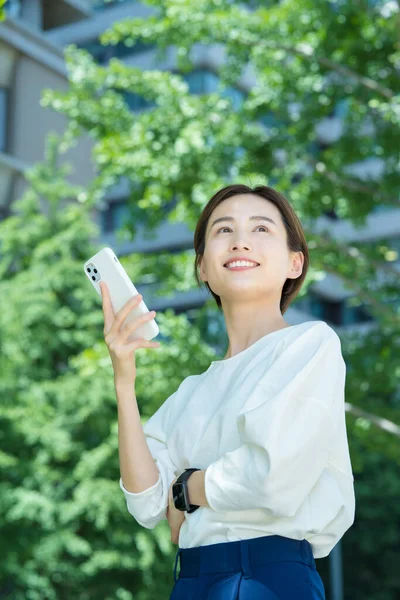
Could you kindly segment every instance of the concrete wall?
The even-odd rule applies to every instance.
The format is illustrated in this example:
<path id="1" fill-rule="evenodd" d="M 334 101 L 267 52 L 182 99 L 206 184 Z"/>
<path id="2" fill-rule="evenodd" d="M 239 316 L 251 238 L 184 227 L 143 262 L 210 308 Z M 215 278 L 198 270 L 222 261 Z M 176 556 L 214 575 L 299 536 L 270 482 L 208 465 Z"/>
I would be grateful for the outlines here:
<path id="1" fill-rule="evenodd" d="M 49 69 L 28 56 L 22 55 L 16 65 L 13 91 L 15 99 L 10 116 L 10 144 L 9 151 L 15 157 L 28 164 L 32 164 L 44 158 L 45 142 L 48 132 L 53 131 L 61 133 L 65 130 L 67 121 L 64 116 L 40 105 L 41 96 L 44 88 L 67 90 L 68 85 L 65 77 Z M 74 183 L 85 184 L 93 178 L 94 174 L 90 159 L 91 149 L 94 142 L 86 135 L 75 148 L 65 154 L 65 160 L 73 163 L 75 171 L 70 178 Z"/>

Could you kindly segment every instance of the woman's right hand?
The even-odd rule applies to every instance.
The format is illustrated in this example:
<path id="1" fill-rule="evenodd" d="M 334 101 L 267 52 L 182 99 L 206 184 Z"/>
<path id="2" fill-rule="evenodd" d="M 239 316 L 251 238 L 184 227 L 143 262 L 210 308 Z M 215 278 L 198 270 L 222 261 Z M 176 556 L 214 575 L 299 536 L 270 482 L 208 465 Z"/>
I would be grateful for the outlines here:
<path id="1" fill-rule="evenodd" d="M 142 295 L 137 295 L 132 298 L 115 314 L 113 310 L 107 286 L 104 282 L 100 281 L 100 286 L 102 297 L 102 303 L 104 318 L 104 333 L 105 339 L 111 358 L 114 371 L 114 377 L 116 382 L 126 384 L 134 384 L 136 379 L 136 372 L 135 353 L 137 349 L 142 348 L 160 347 L 160 342 L 149 341 L 141 338 L 129 343 L 127 341 L 130 334 L 145 322 L 155 318 L 156 312 L 152 311 L 144 314 L 128 324 L 121 328 L 125 319 L 131 310 L 139 304 L 142 299 Z"/>

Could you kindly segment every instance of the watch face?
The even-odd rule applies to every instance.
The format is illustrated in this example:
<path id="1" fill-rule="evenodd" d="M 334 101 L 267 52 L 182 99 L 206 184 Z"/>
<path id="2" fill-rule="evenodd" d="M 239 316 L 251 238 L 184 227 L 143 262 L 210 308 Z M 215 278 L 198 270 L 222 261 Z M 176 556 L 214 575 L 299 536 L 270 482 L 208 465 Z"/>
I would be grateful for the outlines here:
<path id="1" fill-rule="evenodd" d="M 182 483 L 175 483 L 172 488 L 175 507 L 179 510 L 186 510 L 185 498 L 184 489 L 184 484 Z"/>

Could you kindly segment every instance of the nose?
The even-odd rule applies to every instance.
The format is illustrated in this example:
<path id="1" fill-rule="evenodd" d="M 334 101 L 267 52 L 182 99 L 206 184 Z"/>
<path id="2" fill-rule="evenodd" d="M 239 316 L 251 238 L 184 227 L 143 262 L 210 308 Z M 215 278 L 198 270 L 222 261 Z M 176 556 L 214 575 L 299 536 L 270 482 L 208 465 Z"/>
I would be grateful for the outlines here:
<path id="1" fill-rule="evenodd" d="M 244 244 L 245 243 L 241 244 L 236 244 L 232 245 L 231 250 L 236 250 L 240 248 L 246 249 L 246 250 L 250 251 L 250 245 L 248 244 Z"/>

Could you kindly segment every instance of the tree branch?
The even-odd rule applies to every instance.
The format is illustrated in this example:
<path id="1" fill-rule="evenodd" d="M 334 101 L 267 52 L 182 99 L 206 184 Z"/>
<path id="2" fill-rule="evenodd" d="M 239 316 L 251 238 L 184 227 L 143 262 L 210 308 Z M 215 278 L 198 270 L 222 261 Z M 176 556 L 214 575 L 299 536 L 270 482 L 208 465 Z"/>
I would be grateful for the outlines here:
<path id="1" fill-rule="evenodd" d="M 391 99 L 396 95 L 390 88 L 384 87 L 369 77 L 361 75 L 342 65 L 336 63 L 328 58 L 315 56 L 314 51 L 309 52 L 298 47 L 291 47 L 283 45 L 272 45 L 266 41 L 258 41 L 257 46 L 263 45 L 271 49 L 283 50 L 289 53 L 297 54 L 309 60 L 314 59 L 320 64 L 349 78 L 354 80 L 361 85 L 377 92 L 387 99 Z M 249 44 L 253 46 L 256 44 Z"/>
<path id="2" fill-rule="evenodd" d="M 327 178 L 334 183 L 343 187 L 343 188 L 371 195 L 371 186 L 363 184 L 359 182 L 346 179 L 346 180 L 341 179 L 337 174 L 324 168 L 318 169 L 316 164 L 321 163 L 323 164 L 323 158 L 316 160 L 310 157 L 306 159 L 307 163 L 317 171 L 321 175 Z M 374 190 L 374 197 L 379 200 L 395 207 L 400 206 L 400 202 L 384 194 L 380 193 L 376 190 Z"/>
<path id="3" fill-rule="evenodd" d="M 345 402 L 345 411 L 356 416 L 364 418 L 374 424 L 379 428 L 396 436 L 400 438 L 400 426 L 385 418 L 369 413 L 358 407 L 352 404 Z"/>
<path id="4" fill-rule="evenodd" d="M 358 297 L 362 299 L 366 305 L 371 305 L 374 309 L 377 315 L 381 314 L 383 318 L 387 319 L 390 314 L 392 325 L 397 328 L 400 323 L 400 319 L 396 312 L 389 306 L 381 302 L 366 290 L 365 283 L 357 285 L 354 278 L 348 277 L 328 265 L 324 265 L 323 270 L 338 277 L 343 281 L 347 283 L 350 289 L 354 290 Z M 335 249 L 343 252 L 343 259 L 355 260 L 351 252 L 349 246 L 341 244 L 329 235 L 328 231 L 325 230 L 321 235 L 311 232 L 312 237 L 317 238 L 317 242 L 320 247 L 327 246 L 332 248 L 334 245 Z M 399 276 L 396 270 L 386 266 L 386 270 L 397 277 Z M 378 270 L 383 266 L 373 261 Z"/>
<path id="5" fill-rule="evenodd" d="M 328 232 L 324 230 L 323 235 L 313 234 L 314 236 L 318 235 L 318 240 L 320 245 L 327 245 L 330 243 L 334 244 L 335 248 L 339 250 L 351 260 L 354 259 L 354 250 L 361 251 L 353 246 L 345 244 L 341 244 L 336 238 L 332 238 Z M 369 257 L 368 258 L 368 263 L 374 267 L 377 271 L 380 270 L 384 271 L 393 276 L 397 282 L 399 275 L 398 270 L 393 266 L 387 264 L 383 262 L 379 262 Z M 334 273 L 340 277 L 342 277 L 342 274 Z"/>

